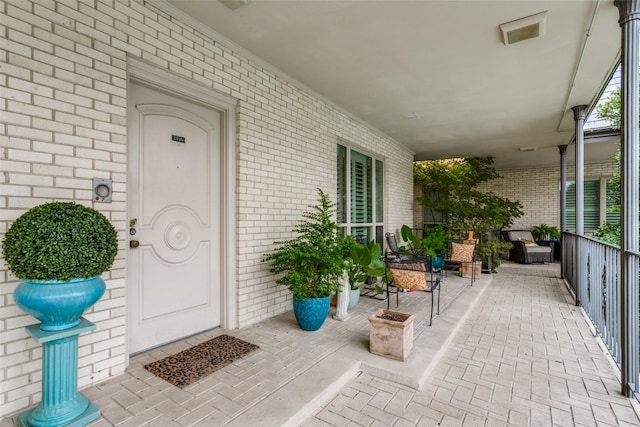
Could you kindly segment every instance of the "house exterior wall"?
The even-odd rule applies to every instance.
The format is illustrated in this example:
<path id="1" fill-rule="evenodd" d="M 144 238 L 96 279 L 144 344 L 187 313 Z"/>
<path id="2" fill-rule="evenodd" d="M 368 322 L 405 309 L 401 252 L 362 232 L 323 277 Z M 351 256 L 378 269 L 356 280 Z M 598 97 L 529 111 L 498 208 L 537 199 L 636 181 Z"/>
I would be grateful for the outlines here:
<path id="1" fill-rule="evenodd" d="M 501 177 L 486 183 L 481 184 L 477 189 L 481 191 L 491 191 L 497 195 L 513 201 L 518 200 L 522 203 L 523 216 L 514 220 L 511 229 L 529 229 L 542 223 L 560 228 L 560 167 L 555 167 L 541 168 L 515 169 L 497 171 Z M 608 177 L 613 177 L 616 170 L 616 162 L 610 161 L 601 163 L 585 164 L 585 179 L 590 179 Z M 417 184 L 414 189 L 414 226 L 421 227 L 423 223 L 423 215 L 422 208 L 415 200 L 422 195 L 422 188 Z M 571 181 L 575 179 L 575 170 L 574 166 L 567 166 L 567 179 Z"/>
<path id="2" fill-rule="evenodd" d="M 91 178 L 96 177 L 113 179 L 113 203 L 92 205 L 109 217 L 119 234 L 119 252 L 112 270 L 104 275 L 108 292 L 85 316 L 97 325 L 97 331 L 79 337 L 79 387 L 90 385 L 122 373 L 126 366 L 126 305 L 127 58 L 135 58 L 238 100 L 236 123 L 236 255 L 237 323 L 241 328 L 290 310 L 290 292 L 275 285 L 274 278 L 260 261 L 264 253 L 273 248 L 273 241 L 291 237 L 290 230 L 300 218 L 300 213 L 316 200 L 318 186 L 336 197 L 336 145 L 341 137 L 363 152 L 370 153 L 385 161 L 385 228 L 392 230 L 412 220 L 412 201 L 409 193 L 396 190 L 412 186 L 412 153 L 388 137 L 350 117 L 341 110 L 290 83 L 198 31 L 141 0 L 53 1 L 0 1 L 1 33 L 4 44 L 0 78 L 2 120 L 0 128 L 0 233 L 4 234 L 12 221 L 30 207 L 53 200 L 70 200 L 91 206 Z M 24 327 L 36 322 L 14 305 L 12 294 L 17 282 L 0 259 L 0 419 L 40 402 L 42 348 L 29 338 Z"/>

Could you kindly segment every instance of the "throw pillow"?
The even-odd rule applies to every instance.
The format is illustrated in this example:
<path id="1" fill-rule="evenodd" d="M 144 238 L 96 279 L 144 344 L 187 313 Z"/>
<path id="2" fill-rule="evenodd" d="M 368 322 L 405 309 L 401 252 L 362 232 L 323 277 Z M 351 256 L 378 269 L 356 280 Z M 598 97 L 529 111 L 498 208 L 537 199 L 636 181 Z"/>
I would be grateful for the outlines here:
<path id="1" fill-rule="evenodd" d="M 450 260 L 457 262 L 473 262 L 473 255 L 475 247 L 474 245 L 468 245 L 456 243 L 452 243 L 452 252 Z"/>
<path id="2" fill-rule="evenodd" d="M 421 271 L 409 270 L 405 270 L 390 268 L 394 285 L 398 288 L 419 291 L 427 291 L 431 290 L 431 284 L 426 279 L 425 273 Z"/>

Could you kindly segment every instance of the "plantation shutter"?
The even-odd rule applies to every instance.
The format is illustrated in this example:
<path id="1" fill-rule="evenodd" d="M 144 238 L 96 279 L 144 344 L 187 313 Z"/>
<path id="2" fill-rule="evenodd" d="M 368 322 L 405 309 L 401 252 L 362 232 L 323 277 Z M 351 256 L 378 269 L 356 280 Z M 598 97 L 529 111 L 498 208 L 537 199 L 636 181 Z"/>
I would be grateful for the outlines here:
<path id="1" fill-rule="evenodd" d="M 620 221 L 620 211 L 611 212 L 614 205 L 614 201 L 612 197 L 615 191 L 614 187 L 612 185 L 612 180 L 607 178 L 606 183 L 606 223 L 618 224 Z"/>
<path id="2" fill-rule="evenodd" d="M 347 193 L 347 151 L 346 146 L 338 145 L 337 154 L 337 201 L 336 205 L 337 219 L 338 224 L 342 224 L 347 222 L 347 211 L 346 207 Z"/>
<path id="3" fill-rule="evenodd" d="M 383 205 L 383 162 L 379 160 L 375 160 L 376 168 L 376 215 L 375 222 L 384 222 Z"/>
<path id="4" fill-rule="evenodd" d="M 372 159 L 356 151 L 352 151 L 351 156 L 351 222 L 358 224 L 368 223 L 372 222 Z"/>
<path id="5" fill-rule="evenodd" d="M 585 180 L 584 185 L 584 227 L 585 231 L 592 231 L 598 228 L 600 224 L 600 180 Z M 566 213 L 567 215 L 567 228 L 570 230 L 576 230 L 576 189 L 575 182 L 568 182 L 566 195 L 567 199 Z"/>

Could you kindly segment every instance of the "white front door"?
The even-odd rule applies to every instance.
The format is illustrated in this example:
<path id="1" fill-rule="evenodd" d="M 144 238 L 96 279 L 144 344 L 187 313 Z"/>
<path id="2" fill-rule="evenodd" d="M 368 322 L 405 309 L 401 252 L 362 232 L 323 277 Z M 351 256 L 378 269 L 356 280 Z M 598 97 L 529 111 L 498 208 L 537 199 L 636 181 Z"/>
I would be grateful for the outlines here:
<path id="1" fill-rule="evenodd" d="M 221 160 L 220 133 L 221 129 L 220 114 L 211 108 L 137 84 L 131 83 L 129 100 L 128 211 L 129 239 L 127 277 L 128 293 L 129 353 L 135 353 L 221 325 L 220 261 L 220 216 L 221 208 L 220 182 Z"/>

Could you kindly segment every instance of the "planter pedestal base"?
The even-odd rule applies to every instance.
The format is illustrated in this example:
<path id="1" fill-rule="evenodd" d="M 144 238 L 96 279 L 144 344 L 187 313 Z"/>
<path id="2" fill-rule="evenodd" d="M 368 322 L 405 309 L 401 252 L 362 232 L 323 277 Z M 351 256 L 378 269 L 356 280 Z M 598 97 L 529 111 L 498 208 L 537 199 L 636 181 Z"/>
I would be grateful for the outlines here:
<path id="1" fill-rule="evenodd" d="M 18 425 L 22 427 L 56 427 L 61 426 L 80 427 L 100 418 L 100 411 L 84 396 L 77 391 L 78 335 L 92 331 L 97 327 L 92 323 L 81 317 L 79 325 L 68 329 L 57 331 L 44 331 L 40 329 L 40 324 L 28 326 L 26 330 L 37 343 L 43 345 L 42 374 L 42 401 L 37 407 L 19 415 Z"/>

